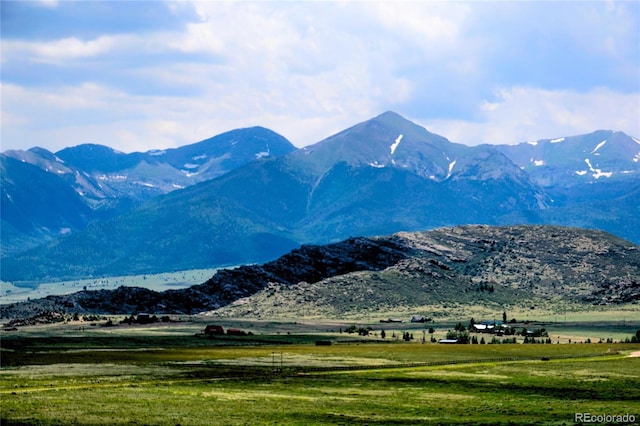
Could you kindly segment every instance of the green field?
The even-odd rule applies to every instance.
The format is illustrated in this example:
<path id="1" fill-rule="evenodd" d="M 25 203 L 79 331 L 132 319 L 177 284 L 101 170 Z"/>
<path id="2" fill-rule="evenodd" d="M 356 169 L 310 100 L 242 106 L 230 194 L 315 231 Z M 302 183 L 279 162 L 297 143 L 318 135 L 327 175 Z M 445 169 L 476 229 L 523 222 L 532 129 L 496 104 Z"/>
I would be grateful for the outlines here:
<path id="1" fill-rule="evenodd" d="M 634 416 L 640 422 L 640 358 L 628 356 L 640 352 L 640 345 L 616 343 L 555 344 L 447 345 L 363 337 L 338 332 L 344 324 L 258 323 L 242 323 L 254 331 L 254 336 L 208 338 L 193 335 L 203 324 L 185 322 L 162 326 L 101 328 L 74 324 L 27 328 L 3 335 L 0 382 L 1 425 L 234 425 L 291 424 L 295 425 L 358 424 L 574 424 L 575 413 Z M 580 333 L 608 334 L 608 330 L 601 324 L 583 324 Z M 317 340 L 331 341 L 331 346 L 315 346 Z"/>
<path id="2" fill-rule="evenodd" d="M 0 281 L 0 304 L 7 304 L 45 297 L 49 295 L 63 295 L 78 292 L 84 289 L 91 290 L 112 290 L 122 286 L 147 288 L 156 291 L 163 291 L 175 289 L 180 289 L 203 283 L 216 273 L 218 269 L 199 269 L 193 270 L 152 274 L 107 277 L 103 278 L 83 279 L 45 283 L 39 282 L 28 282 L 12 283 Z"/>

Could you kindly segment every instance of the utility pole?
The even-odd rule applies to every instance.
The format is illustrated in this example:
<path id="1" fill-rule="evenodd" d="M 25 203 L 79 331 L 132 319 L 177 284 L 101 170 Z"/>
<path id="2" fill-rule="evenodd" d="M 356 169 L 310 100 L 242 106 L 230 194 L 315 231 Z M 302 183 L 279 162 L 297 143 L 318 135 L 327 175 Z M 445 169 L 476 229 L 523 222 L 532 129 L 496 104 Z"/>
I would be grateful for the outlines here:
<path id="1" fill-rule="evenodd" d="M 278 370 L 276 367 L 276 357 L 277 353 L 276 352 L 272 352 L 272 370 L 274 371 L 278 371 Z M 279 353 L 280 357 L 280 368 L 279 370 L 282 371 L 283 369 L 283 353 L 281 352 Z"/>

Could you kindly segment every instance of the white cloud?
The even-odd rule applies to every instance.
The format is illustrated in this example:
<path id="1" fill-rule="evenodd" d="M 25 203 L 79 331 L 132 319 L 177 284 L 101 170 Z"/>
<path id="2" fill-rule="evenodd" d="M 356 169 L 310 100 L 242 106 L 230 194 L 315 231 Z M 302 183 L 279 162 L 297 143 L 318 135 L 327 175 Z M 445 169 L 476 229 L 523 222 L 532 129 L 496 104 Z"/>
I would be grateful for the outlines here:
<path id="1" fill-rule="evenodd" d="M 600 129 L 620 130 L 632 136 L 640 135 L 640 93 L 627 94 L 615 92 L 605 88 L 597 88 L 585 93 L 565 90 L 549 90 L 525 87 L 513 87 L 497 91 L 494 100 L 481 102 L 478 108 L 479 119 L 475 121 L 459 120 L 431 120 L 424 118 L 417 120 L 435 133 L 439 133 L 454 141 L 472 145 L 483 143 L 500 144 L 512 144 L 530 140 L 585 134 Z"/>
<path id="2" fill-rule="evenodd" d="M 2 45 L 3 53 L 3 61 L 11 58 L 20 57 L 28 57 L 28 59 L 35 62 L 52 63 L 61 63 L 70 59 L 95 57 L 106 53 L 113 49 L 116 43 L 116 39 L 111 36 L 106 36 L 97 38 L 93 40 L 86 41 L 71 37 L 47 42 L 3 41 Z"/>
<path id="3" fill-rule="evenodd" d="M 35 3 L 40 5 L 44 7 L 53 8 L 57 7 L 59 3 L 59 1 L 57 0 L 36 0 Z"/>
<path id="4" fill-rule="evenodd" d="M 45 92 L 41 89 L 27 89 L 14 85 L 3 84 L 0 89 L 9 102 L 2 110 L 2 150 L 19 148 L 24 149 L 34 146 L 42 146 L 54 151 L 67 147 L 89 142 L 107 145 L 124 152 L 143 151 L 155 148 L 168 148 L 195 142 L 232 129 L 257 125 L 267 127 L 282 134 L 294 142 L 313 137 L 308 143 L 316 141 L 328 136 L 327 132 L 336 132 L 353 123 L 353 111 L 332 111 L 328 115 L 303 117 L 291 112 L 262 110 L 249 99 L 244 110 L 229 94 L 212 101 L 208 96 L 194 98 L 178 97 L 134 96 L 91 83 L 86 83 L 78 87 L 63 87 Z M 30 143 L 26 146 L 5 146 L 3 141 L 12 140 L 18 141 L 29 138 Z M 250 110 L 251 119 L 247 119 L 247 110 Z M 367 114 L 357 118 L 367 119 Z"/>
<path id="5" fill-rule="evenodd" d="M 180 35 L 174 39 L 167 40 L 167 46 L 176 50 L 191 53 L 197 52 L 200 53 L 209 53 L 218 54 L 224 49 L 224 42 L 212 26 L 206 23 L 195 23 L 188 24 L 186 33 Z"/>
<path id="6" fill-rule="evenodd" d="M 503 143 L 588 132 L 600 128 L 610 128 L 637 135 L 640 50 L 637 45 L 638 14 L 629 4 L 504 2 L 225 2 L 192 2 L 197 14 L 168 29 L 158 25 L 139 33 L 124 31 L 82 38 L 71 29 L 63 37 L 49 40 L 2 39 L 3 90 L 2 95 L 3 144 L 24 148 L 53 141 L 60 147 L 90 141 L 107 144 L 124 151 L 169 147 L 196 141 L 233 128 L 262 125 L 279 132 L 301 147 L 387 110 L 394 110 L 455 141 Z"/>

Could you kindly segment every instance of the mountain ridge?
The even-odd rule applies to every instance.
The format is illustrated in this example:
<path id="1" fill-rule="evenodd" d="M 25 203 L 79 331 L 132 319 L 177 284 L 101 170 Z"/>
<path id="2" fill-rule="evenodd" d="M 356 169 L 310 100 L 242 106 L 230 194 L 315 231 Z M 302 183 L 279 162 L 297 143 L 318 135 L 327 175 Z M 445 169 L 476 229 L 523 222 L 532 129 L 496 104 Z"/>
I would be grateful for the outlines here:
<path id="1" fill-rule="evenodd" d="M 593 134 L 550 140 L 507 149 L 486 145 L 471 147 L 453 143 L 392 112 L 387 112 L 335 134 L 313 145 L 278 156 L 271 155 L 183 189 L 155 197 L 107 222 L 95 222 L 81 232 L 74 232 L 45 246 L 3 259 L 2 279 L 20 281 L 146 273 L 269 261 L 304 243 L 329 243 L 354 235 L 370 236 L 464 224 L 504 225 L 526 223 L 541 223 L 600 228 L 640 242 L 640 188 L 635 167 L 640 166 L 632 152 L 624 152 L 625 157 L 607 151 L 612 145 L 599 139 L 612 134 L 634 148 L 638 141 L 620 133 Z M 566 148 L 572 140 L 579 149 L 573 156 L 580 159 L 585 150 L 600 159 L 619 158 L 620 168 L 616 174 L 602 168 L 596 181 L 545 180 L 534 174 L 541 170 L 562 176 L 569 172 L 552 167 L 552 158 L 568 158 Z M 565 147 L 547 160 L 549 164 L 523 163 L 528 146 Z M 152 159 L 170 154 L 149 151 Z M 591 167 L 604 167 L 593 160 Z M 569 169 L 577 177 L 574 164 Z"/>
<path id="2" fill-rule="evenodd" d="M 328 138 L 306 152 L 297 150 L 285 155 L 251 163 L 211 180 L 150 200 L 139 208 L 107 223 L 93 224 L 82 233 L 74 234 L 47 248 L 40 248 L 3 261 L 2 278 L 8 281 L 40 279 L 55 274 L 72 279 L 74 275 L 101 276 L 113 274 L 150 273 L 169 265 L 176 270 L 250 263 L 270 260 L 302 243 L 325 243 L 342 239 L 350 235 L 386 234 L 402 230 L 412 231 L 464 222 L 496 224 L 521 220 L 522 213 L 537 210 L 544 194 L 521 170 L 502 155 L 486 148 L 462 148 L 399 116 L 387 114 Z M 395 153 L 426 158 L 420 170 L 401 160 L 379 167 L 370 163 L 372 154 L 387 158 L 400 130 L 410 129 Z M 452 170 L 444 148 L 458 152 L 458 161 L 477 165 L 485 173 L 448 179 L 458 171 Z M 358 155 L 354 161 L 340 153 L 335 146 L 347 146 Z M 443 162 L 442 167 L 428 159 L 434 151 Z M 385 127 L 389 120 L 401 123 L 401 129 Z M 24 264 L 31 266 L 24 272 Z"/>
<path id="3" fill-rule="evenodd" d="M 554 184 L 572 185 L 577 183 L 592 182 L 602 179 L 614 179 L 625 178 L 624 175 L 640 173 L 640 141 L 622 132 L 607 130 L 599 130 L 588 134 L 520 143 L 516 145 L 499 145 L 494 147 L 509 156 L 518 166 L 528 171 L 541 186 L 550 186 Z M 552 180 L 551 176 L 562 178 L 561 182 Z M 550 175 L 549 171 L 555 172 Z"/>
<path id="4" fill-rule="evenodd" d="M 595 305 L 615 305 L 638 302 L 640 298 L 640 246 L 600 231 L 543 225 L 505 226 L 493 227 L 478 225 L 411 233 L 403 232 L 381 237 L 355 237 L 329 245 L 304 245 L 271 262 L 219 271 L 205 283 L 180 290 L 169 290 L 161 293 L 134 287 L 121 287 L 115 290 L 84 291 L 64 296 L 49 296 L 43 299 L 2 306 L 2 318 L 27 317 L 38 311 L 72 312 L 129 315 L 135 312 L 192 314 L 213 311 L 215 315 L 255 318 L 308 316 L 339 317 L 404 309 L 408 310 L 443 305 L 480 305 L 500 310 L 516 306 L 560 306 L 567 303 L 586 308 Z"/>
<path id="5" fill-rule="evenodd" d="M 218 176 L 253 161 L 290 152 L 296 148 L 281 135 L 263 127 L 255 127 L 233 130 L 193 144 L 169 150 L 155 150 L 125 154 L 103 145 L 83 144 L 52 153 L 42 148 L 32 148 L 26 151 L 9 150 L 2 153 L 1 158 L 3 165 L 12 159 L 19 161 L 7 174 L 7 168 L 3 166 L 2 181 L 3 191 L 3 207 L 12 206 L 22 211 L 22 223 L 31 221 L 30 226 L 23 226 L 14 234 L 2 233 L 3 251 L 15 251 L 21 247 L 30 248 L 56 238 L 63 230 L 67 233 L 81 230 L 92 221 L 109 219 L 129 211 L 156 196 L 177 190 Z M 12 189 L 10 182 L 27 173 L 28 165 L 36 166 L 46 173 L 41 175 L 41 180 L 50 180 L 50 185 L 66 185 L 76 193 L 68 196 L 70 203 L 75 203 L 78 196 L 84 204 L 85 220 L 76 222 L 74 226 L 65 225 L 66 218 L 61 218 L 58 224 L 45 225 L 32 212 L 42 208 L 35 197 L 30 200 L 22 195 L 20 205 L 14 203 L 21 188 Z M 14 224 L 3 215 L 3 228 L 14 229 Z M 62 197 L 56 203 L 63 204 L 68 201 Z M 28 194 L 37 195 L 37 189 L 33 188 Z M 34 237 L 36 244 L 24 243 Z"/>

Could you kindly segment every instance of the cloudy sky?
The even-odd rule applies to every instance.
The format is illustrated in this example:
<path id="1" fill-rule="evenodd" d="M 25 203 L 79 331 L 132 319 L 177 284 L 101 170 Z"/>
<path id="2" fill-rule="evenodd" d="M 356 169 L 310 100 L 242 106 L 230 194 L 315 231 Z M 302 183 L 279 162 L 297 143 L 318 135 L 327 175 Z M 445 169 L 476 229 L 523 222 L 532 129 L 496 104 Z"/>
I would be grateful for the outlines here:
<path id="1" fill-rule="evenodd" d="M 599 129 L 620 130 L 640 138 L 640 1 L 488 2 L 258 1 L 167 1 L 1 1 L 1 150 L 41 146 L 53 151 L 87 142 L 104 144 L 126 152 L 181 146 L 236 128 L 261 125 L 280 133 L 297 146 L 305 146 L 390 109 L 450 140 L 471 145 L 482 143 L 509 143 L 587 133 Z"/>

